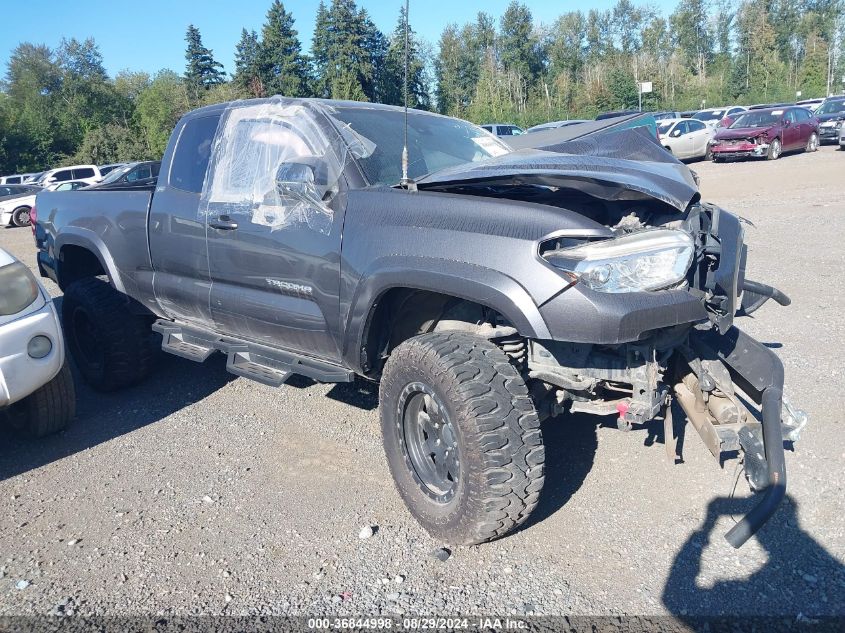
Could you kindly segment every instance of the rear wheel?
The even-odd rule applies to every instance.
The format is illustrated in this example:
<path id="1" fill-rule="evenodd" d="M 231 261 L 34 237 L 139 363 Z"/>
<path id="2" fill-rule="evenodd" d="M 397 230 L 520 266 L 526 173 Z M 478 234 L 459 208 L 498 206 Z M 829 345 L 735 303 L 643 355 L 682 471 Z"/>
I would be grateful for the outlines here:
<path id="1" fill-rule="evenodd" d="M 73 283 L 66 289 L 62 303 L 62 315 L 63 327 L 68 346 L 83 378 L 94 388 L 101 391 L 111 391 L 140 382 L 150 374 L 159 353 L 156 336 L 151 329 L 153 318 L 133 311 L 128 297 L 117 291 L 105 281 L 98 278 L 84 278 Z"/>
<path id="2" fill-rule="evenodd" d="M 777 137 L 770 142 L 767 152 L 767 156 L 766 156 L 768 160 L 776 160 L 781 154 L 782 148 L 780 140 Z"/>
<path id="3" fill-rule="evenodd" d="M 30 223 L 30 207 L 19 207 L 12 212 L 12 222 L 15 226 L 19 227 L 28 226 Z"/>
<path id="4" fill-rule="evenodd" d="M 808 139 L 807 144 L 805 150 L 808 152 L 814 152 L 818 150 L 819 144 L 819 138 L 817 133 L 813 132 Z"/>
<path id="5" fill-rule="evenodd" d="M 525 521 L 537 503 L 544 480 L 544 451 L 539 420 L 524 380 L 503 351 L 489 341 L 464 333 L 433 333 L 412 338 L 394 349 L 386 365 L 380 387 L 380 408 L 383 439 L 389 466 L 397 488 L 411 513 L 431 535 L 449 544 L 474 544 L 500 537 Z"/>
<path id="6" fill-rule="evenodd" d="M 10 409 L 10 418 L 13 427 L 35 437 L 43 437 L 60 431 L 65 428 L 74 417 L 76 404 L 74 384 L 67 360 L 57 375 L 50 381 L 21 401 L 14 404 Z"/>

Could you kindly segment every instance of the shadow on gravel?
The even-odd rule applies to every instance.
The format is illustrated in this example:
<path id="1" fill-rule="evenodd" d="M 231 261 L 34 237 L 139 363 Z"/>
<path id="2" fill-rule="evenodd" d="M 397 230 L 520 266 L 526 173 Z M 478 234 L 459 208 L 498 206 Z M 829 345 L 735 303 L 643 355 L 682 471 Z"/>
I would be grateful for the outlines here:
<path id="1" fill-rule="evenodd" d="M 598 446 L 597 429 L 607 419 L 583 414 L 567 414 L 544 421 L 542 425 L 543 440 L 545 447 L 545 482 L 538 505 L 520 530 L 528 529 L 533 525 L 541 522 L 552 515 L 565 505 L 581 486 L 592 468 Z"/>
<path id="2" fill-rule="evenodd" d="M 735 559 L 743 559 L 743 550 L 734 551 L 724 539 L 723 526 L 716 527 L 718 519 L 724 515 L 733 516 L 737 520 L 757 502 L 758 498 L 741 499 L 722 497 L 714 499 L 709 505 L 704 523 L 685 543 L 675 559 L 662 594 L 663 603 L 671 613 L 681 618 L 689 617 L 691 625 L 697 616 L 745 615 L 750 616 L 820 616 L 845 616 L 845 567 L 798 525 L 796 501 L 788 495 L 778 512 L 755 536 L 767 554 L 767 560 L 760 569 L 747 578 L 701 582 L 698 575 L 703 571 L 702 556 L 707 545 L 717 549 L 708 554 L 722 557 L 723 563 L 711 563 L 706 566 L 711 574 L 736 565 Z"/>
<path id="3" fill-rule="evenodd" d="M 72 363 L 77 397 L 77 415 L 67 429 L 56 435 L 40 439 L 27 438 L 13 432 L 0 413 L 0 481 L 69 456 L 158 421 L 206 397 L 237 377 L 225 371 L 226 358 L 219 354 L 213 356 L 202 365 L 164 354 L 152 377 L 139 385 L 112 393 L 97 393 L 84 384 Z"/>

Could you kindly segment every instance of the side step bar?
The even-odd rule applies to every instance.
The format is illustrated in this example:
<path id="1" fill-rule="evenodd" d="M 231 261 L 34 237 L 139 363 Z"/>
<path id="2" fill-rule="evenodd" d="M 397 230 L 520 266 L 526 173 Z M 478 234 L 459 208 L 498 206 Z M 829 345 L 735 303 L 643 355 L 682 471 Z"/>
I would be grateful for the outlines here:
<path id="1" fill-rule="evenodd" d="M 151 328 L 162 335 L 162 350 L 180 357 L 197 362 L 203 362 L 213 353 L 218 351 L 227 355 L 227 371 L 271 386 L 280 386 L 294 373 L 327 383 L 348 382 L 354 381 L 354 372 L 343 367 L 291 352 L 276 349 L 170 321 L 158 319 Z"/>

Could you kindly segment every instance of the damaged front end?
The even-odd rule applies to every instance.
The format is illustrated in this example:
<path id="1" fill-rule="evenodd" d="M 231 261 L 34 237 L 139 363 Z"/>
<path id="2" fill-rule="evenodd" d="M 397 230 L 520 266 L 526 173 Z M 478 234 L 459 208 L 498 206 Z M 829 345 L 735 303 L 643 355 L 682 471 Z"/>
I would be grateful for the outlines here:
<path id="1" fill-rule="evenodd" d="M 659 261 L 669 273 L 673 262 L 681 261 L 687 273 L 670 288 L 650 288 L 666 294 L 681 289 L 698 299 L 707 318 L 651 330 L 635 341 L 606 345 L 552 341 L 531 341 L 528 356 L 528 374 L 547 390 L 545 415 L 554 415 L 565 410 L 601 415 L 617 415 L 619 429 L 628 430 L 663 415 L 667 454 L 675 460 L 672 404 L 676 401 L 719 463 L 741 453 L 751 489 L 765 492 L 757 506 L 725 536 L 734 547 L 740 547 L 774 513 L 786 490 L 783 441 L 796 441 L 808 418 L 783 399 L 784 371 L 778 356 L 733 325 L 735 317 L 750 314 L 770 298 L 785 306 L 790 300 L 775 288 L 745 278 L 746 249 L 740 219 L 712 205 L 692 204 L 684 220 L 674 223 L 671 229 L 690 238 L 694 248 L 689 261 L 682 252 Z M 588 275 L 581 275 L 572 255 L 577 249 L 564 248 L 543 255 L 549 262 L 573 273 L 573 283 L 593 283 Z M 636 227 L 634 235 L 645 235 L 655 229 Z M 614 275 L 605 270 L 598 276 L 603 280 Z"/>

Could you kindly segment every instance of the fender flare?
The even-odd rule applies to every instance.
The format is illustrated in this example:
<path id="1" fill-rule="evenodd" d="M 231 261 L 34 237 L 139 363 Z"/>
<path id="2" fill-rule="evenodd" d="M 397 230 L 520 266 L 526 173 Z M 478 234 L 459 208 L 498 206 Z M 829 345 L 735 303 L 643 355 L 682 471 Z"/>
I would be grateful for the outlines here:
<path id="1" fill-rule="evenodd" d="M 511 322 L 522 336 L 539 339 L 551 339 L 551 334 L 534 301 L 526 290 L 512 278 L 499 271 L 464 262 L 432 258 L 396 255 L 379 259 L 362 275 L 350 302 L 345 325 L 346 334 L 343 357 L 355 367 L 360 367 L 361 361 L 359 351 L 363 344 L 371 318 L 381 297 L 392 288 L 409 288 L 440 293 L 471 301 L 495 310 Z"/>
<path id="2" fill-rule="evenodd" d="M 103 240 L 93 231 L 82 227 L 70 225 L 62 228 L 61 233 L 55 239 L 53 246 L 57 277 L 61 280 L 61 251 L 64 246 L 71 245 L 84 248 L 96 256 L 102 268 L 106 273 L 113 287 L 121 293 L 125 293 L 125 288 L 117 267 Z"/>

